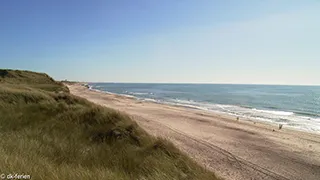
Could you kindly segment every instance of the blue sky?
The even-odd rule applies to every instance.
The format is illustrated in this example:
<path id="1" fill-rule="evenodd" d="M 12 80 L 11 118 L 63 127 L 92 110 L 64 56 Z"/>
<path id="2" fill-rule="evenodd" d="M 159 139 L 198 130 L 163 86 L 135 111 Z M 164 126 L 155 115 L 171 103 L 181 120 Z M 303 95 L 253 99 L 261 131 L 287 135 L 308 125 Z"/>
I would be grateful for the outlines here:
<path id="1" fill-rule="evenodd" d="M 320 1 L 314 0 L 303 1 L 299 0 L 222 0 L 218 1 L 210 0 L 164 0 L 158 1 L 154 0 L 80 1 L 65 1 L 59 0 L 53 1 L 30 0 L 26 1 L 2 1 L 0 5 L 0 68 L 26 69 L 36 71 L 45 72 L 58 80 L 65 79 L 94 82 L 138 82 L 223 83 L 258 84 L 320 84 Z"/>

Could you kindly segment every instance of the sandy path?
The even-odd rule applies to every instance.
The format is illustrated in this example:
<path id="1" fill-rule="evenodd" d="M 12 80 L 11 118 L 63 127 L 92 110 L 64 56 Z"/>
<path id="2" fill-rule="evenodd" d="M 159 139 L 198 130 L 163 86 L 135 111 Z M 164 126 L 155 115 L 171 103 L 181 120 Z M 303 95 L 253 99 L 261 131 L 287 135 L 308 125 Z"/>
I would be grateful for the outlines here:
<path id="1" fill-rule="evenodd" d="M 169 139 L 179 148 L 202 165 L 213 171 L 218 175 L 226 179 L 245 180 L 254 179 L 258 180 L 263 179 L 314 180 L 320 180 L 320 135 L 296 131 L 285 128 L 279 131 L 276 126 L 256 122 L 240 120 L 238 122 L 235 117 L 230 117 L 200 110 L 186 108 L 159 104 L 148 102 L 143 102 L 127 97 L 93 91 L 91 91 L 79 85 L 68 86 L 71 92 L 76 95 L 87 99 L 98 104 L 102 105 L 122 111 L 132 116 L 135 121 L 148 132 L 153 135 L 163 137 Z"/>

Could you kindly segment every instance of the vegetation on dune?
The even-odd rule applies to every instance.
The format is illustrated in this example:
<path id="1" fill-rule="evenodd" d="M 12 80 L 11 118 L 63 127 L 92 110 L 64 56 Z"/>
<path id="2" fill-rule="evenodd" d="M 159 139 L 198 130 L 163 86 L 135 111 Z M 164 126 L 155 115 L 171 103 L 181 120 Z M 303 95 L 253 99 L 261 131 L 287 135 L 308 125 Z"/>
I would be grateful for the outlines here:
<path id="1" fill-rule="evenodd" d="M 1 173 L 9 173 L 30 174 L 33 179 L 62 179 L 66 180 L 71 179 L 142 179 L 162 180 L 167 179 L 216 179 L 213 173 L 207 171 L 179 151 L 170 143 L 164 140 L 151 137 L 126 115 L 110 109 L 93 104 L 84 99 L 70 95 L 68 89 L 45 74 L 26 71 L 0 70 L 0 167 Z"/>
<path id="2" fill-rule="evenodd" d="M 58 92 L 62 91 L 63 92 L 69 92 L 68 88 L 64 86 L 61 82 L 57 82 L 52 78 L 46 74 L 44 73 L 38 73 L 29 71 L 11 70 L 6 70 L 0 69 L 0 83 L 4 84 L 4 83 L 8 85 L 9 84 L 14 87 L 14 86 L 18 88 L 28 88 L 32 87 L 32 88 L 44 90 L 49 91 Z"/>

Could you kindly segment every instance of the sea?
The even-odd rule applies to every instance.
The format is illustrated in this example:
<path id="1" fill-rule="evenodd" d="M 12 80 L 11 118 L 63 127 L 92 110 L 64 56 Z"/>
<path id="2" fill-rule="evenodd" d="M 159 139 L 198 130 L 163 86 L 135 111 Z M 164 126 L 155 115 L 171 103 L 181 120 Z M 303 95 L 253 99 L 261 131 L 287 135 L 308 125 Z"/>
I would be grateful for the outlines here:
<path id="1" fill-rule="evenodd" d="M 182 106 L 225 114 L 233 115 L 243 119 L 247 119 L 255 121 L 260 121 L 278 124 L 282 124 L 283 126 L 305 131 L 310 131 L 320 133 L 320 86 L 299 86 L 277 85 L 242 85 L 220 84 L 161 84 L 127 83 L 89 83 L 90 89 L 110 93 L 118 94 L 132 97 L 144 101 Z"/>

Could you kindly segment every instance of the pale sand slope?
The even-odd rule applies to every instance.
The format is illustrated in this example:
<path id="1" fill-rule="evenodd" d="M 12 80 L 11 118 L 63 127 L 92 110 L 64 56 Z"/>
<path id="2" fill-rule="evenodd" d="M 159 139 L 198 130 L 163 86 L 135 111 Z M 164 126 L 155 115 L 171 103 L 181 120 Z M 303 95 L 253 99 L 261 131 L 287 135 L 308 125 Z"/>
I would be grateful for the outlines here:
<path id="1" fill-rule="evenodd" d="M 216 173 L 217 175 L 226 179 L 242 180 L 257 179 L 283 179 L 320 180 L 320 135 L 302 132 L 286 129 L 278 130 L 276 126 L 261 123 L 243 120 L 237 121 L 235 117 L 229 117 L 200 110 L 186 108 L 139 101 L 135 99 L 117 95 L 103 93 L 89 90 L 79 85 L 67 86 L 73 94 L 87 99 L 98 104 L 122 111 L 132 116 L 135 121 L 148 132 L 153 135 L 163 137 L 169 139 L 179 148 L 199 163 Z"/>

